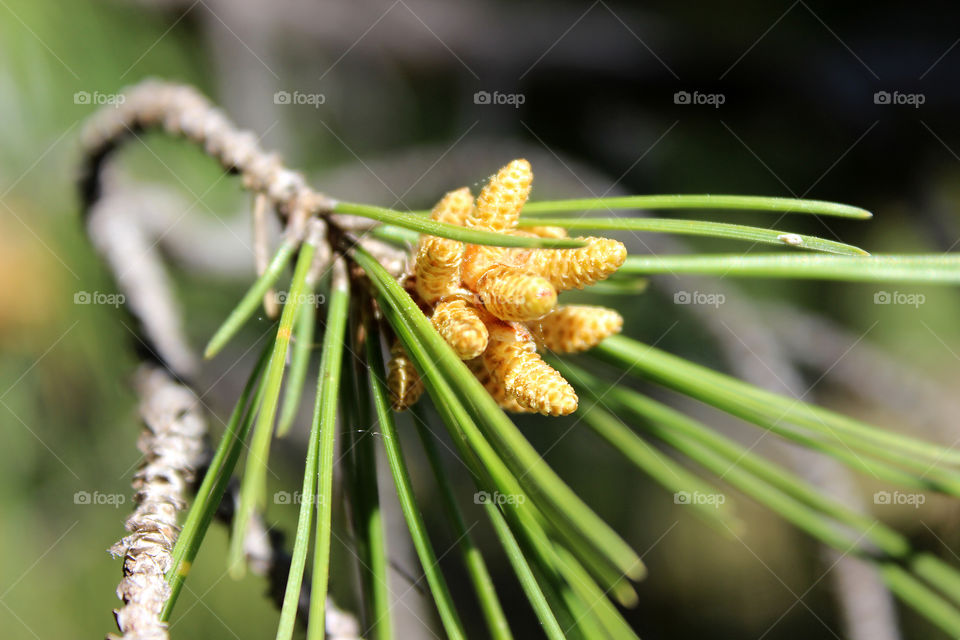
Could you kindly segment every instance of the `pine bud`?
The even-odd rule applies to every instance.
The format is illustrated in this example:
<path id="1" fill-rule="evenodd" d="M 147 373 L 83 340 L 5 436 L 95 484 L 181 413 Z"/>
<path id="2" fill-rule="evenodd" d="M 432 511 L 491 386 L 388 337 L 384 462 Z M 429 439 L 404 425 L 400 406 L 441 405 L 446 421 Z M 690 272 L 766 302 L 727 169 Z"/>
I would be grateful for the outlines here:
<path id="1" fill-rule="evenodd" d="M 483 355 L 483 360 L 493 377 L 504 385 L 507 392 L 516 397 L 520 404 L 542 414 L 554 416 L 570 414 L 578 408 L 578 397 L 569 383 L 555 370 L 543 361 L 536 352 L 532 336 L 523 326 L 515 323 L 491 323 L 488 327 L 490 339 L 487 349 Z"/>
<path id="2" fill-rule="evenodd" d="M 508 393 L 501 382 L 494 378 L 487 368 L 482 358 L 476 358 L 467 362 L 468 367 L 502 409 L 516 413 L 532 413 L 532 410 L 521 405 L 514 396 Z"/>
<path id="3" fill-rule="evenodd" d="M 479 356 L 487 347 L 488 333 L 479 311 L 470 304 L 465 296 L 455 296 L 441 301 L 435 306 L 431 319 L 434 327 L 461 359 L 466 360 Z"/>
<path id="4" fill-rule="evenodd" d="M 416 290 L 423 301 L 429 304 L 456 291 L 460 285 L 460 268 L 464 250 L 463 244 L 457 241 L 433 236 L 424 236 L 421 240 L 415 264 Z"/>
<path id="5" fill-rule="evenodd" d="M 557 292 L 547 279 L 508 265 L 495 265 L 484 272 L 475 287 L 481 302 L 488 311 L 500 319 L 510 321 L 525 321 L 540 318 L 551 310 L 556 304 Z"/>
<path id="6" fill-rule="evenodd" d="M 461 278 L 464 285 L 472 290 L 476 290 L 478 282 L 485 272 L 505 258 L 507 252 L 505 248 L 471 244 L 466 247 L 461 265 Z"/>
<path id="7" fill-rule="evenodd" d="M 432 210 L 431 215 L 432 220 L 465 227 L 467 219 L 472 213 L 474 206 L 474 201 L 468 186 L 448 192 Z"/>
<path id="8" fill-rule="evenodd" d="M 559 291 L 581 288 L 605 279 L 619 268 L 626 259 L 627 251 L 622 243 L 613 239 L 590 237 L 581 239 L 587 242 L 587 246 L 571 249 L 532 249 L 512 253 L 512 262 L 529 271 L 543 276 Z"/>
<path id="9" fill-rule="evenodd" d="M 534 236 L 544 238 L 561 239 L 569 237 L 567 230 L 563 227 L 551 226 L 535 226 L 523 228 L 528 232 Z"/>
<path id="10" fill-rule="evenodd" d="M 599 306 L 575 305 L 558 306 L 540 320 L 530 322 L 528 326 L 538 347 L 559 353 L 570 353 L 584 351 L 592 348 L 611 335 L 619 333 L 623 324 L 623 318 L 617 311 Z"/>
<path id="11" fill-rule="evenodd" d="M 530 193 L 533 175 L 530 165 L 525 159 L 517 159 L 502 168 L 486 184 L 477 198 L 476 205 L 472 213 L 467 219 L 467 226 L 477 228 L 499 231 L 506 231 L 515 227 L 521 211 Z"/>
<path id="12" fill-rule="evenodd" d="M 387 384 L 391 399 L 391 406 L 394 411 L 403 411 L 416 403 L 425 388 L 412 362 L 399 341 L 395 341 L 390 350 L 391 356 L 387 368 Z"/>

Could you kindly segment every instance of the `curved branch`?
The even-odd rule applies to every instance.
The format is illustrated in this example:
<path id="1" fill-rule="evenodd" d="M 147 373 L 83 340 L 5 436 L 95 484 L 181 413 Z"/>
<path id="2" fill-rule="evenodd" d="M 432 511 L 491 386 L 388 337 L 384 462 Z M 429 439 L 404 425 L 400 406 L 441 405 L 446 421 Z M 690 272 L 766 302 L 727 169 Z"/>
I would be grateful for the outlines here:
<path id="1" fill-rule="evenodd" d="M 102 108 L 93 115 L 85 127 L 81 138 L 84 160 L 79 184 L 84 215 L 101 196 L 101 175 L 106 159 L 126 139 L 145 129 L 162 127 L 168 134 L 185 138 L 200 146 L 226 170 L 240 175 L 247 189 L 267 196 L 271 202 L 288 220 L 289 231 L 300 238 L 306 219 L 315 214 L 330 211 L 334 201 L 309 187 L 302 174 L 285 168 L 277 153 L 267 153 L 260 147 L 256 136 L 233 125 L 222 111 L 192 87 L 155 80 L 146 80 L 123 91 L 123 104 Z"/>

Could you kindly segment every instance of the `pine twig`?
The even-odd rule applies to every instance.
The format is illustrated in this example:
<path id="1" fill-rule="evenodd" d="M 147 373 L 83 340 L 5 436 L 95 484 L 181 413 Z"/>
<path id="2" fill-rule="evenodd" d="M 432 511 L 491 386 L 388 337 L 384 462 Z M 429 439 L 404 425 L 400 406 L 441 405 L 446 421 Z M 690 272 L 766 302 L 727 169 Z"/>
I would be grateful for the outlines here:
<path id="1" fill-rule="evenodd" d="M 139 411 L 146 427 L 137 445 L 145 457 L 145 462 L 136 473 L 133 481 L 135 510 L 125 523 L 130 534 L 111 547 L 113 557 L 124 557 L 123 576 L 116 593 L 125 604 L 115 614 L 118 627 L 124 640 L 167 640 L 167 627 L 159 618 L 171 590 L 164 577 L 171 564 L 173 547 L 179 532 L 176 514 L 185 507 L 185 499 L 198 469 L 203 463 L 206 425 L 198 400 L 189 389 L 173 380 L 169 373 L 154 365 L 144 365 L 135 373 L 135 386 L 141 401 Z"/>
<path id="2" fill-rule="evenodd" d="M 254 195 L 254 204 L 252 218 L 252 235 L 255 264 L 257 276 L 262 276 L 266 270 L 269 260 L 269 236 L 268 223 L 269 203 L 267 197 L 261 193 Z M 264 296 L 263 304 L 265 312 L 270 319 L 275 319 L 279 313 L 279 308 L 276 291 L 271 287 Z"/>
<path id="3" fill-rule="evenodd" d="M 169 134 L 187 139 L 199 145 L 228 171 L 240 174 L 245 187 L 252 192 L 265 194 L 271 203 L 288 221 L 288 232 L 295 238 L 302 237 L 306 219 L 317 213 L 331 211 L 334 201 L 309 187 L 302 174 L 286 168 L 277 154 L 264 152 L 253 132 L 240 130 L 232 124 L 222 111 L 192 87 L 153 80 L 147 80 L 124 91 L 125 101 L 115 109 L 99 110 L 89 121 L 82 134 L 82 146 L 85 157 L 80 185 L 85 212 L 100 197 L 102 168 L 107 157 L 125 139 L 143 129 L 161 127 Z"/>

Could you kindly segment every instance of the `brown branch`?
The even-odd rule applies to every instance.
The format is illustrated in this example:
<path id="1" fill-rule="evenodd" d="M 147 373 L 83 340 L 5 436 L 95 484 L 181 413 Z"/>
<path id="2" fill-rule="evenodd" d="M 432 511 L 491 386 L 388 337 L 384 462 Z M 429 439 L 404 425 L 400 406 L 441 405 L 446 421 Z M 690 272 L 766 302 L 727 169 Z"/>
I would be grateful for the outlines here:
<path id="1" fill-rule="evenodd" d="M 159 618 L 171 590 L 164 577 L 172 562 L 172 551 L 179 532 L 177 514 L 185 505 L 185 499 L 197 471 L 204 460 L 204 438 L 206 426 L 198 400 L 189 389 L 173 380 L 167 371 L 153 365 L 144 365 L 137 371 L 134 383 L 141 400 L 139 411 L 146 427 L 137 444 L 146 460 L 136 473 L 133 480 L 136 508 L 126 522 L 126 529 L 131 533 L 110 548 L 111 555 L 124 558 L 123 576 L 116 593 L 125 605 L 114 612 L 123 640 L 167 640 L 167 626 Z"/>
<path id="2" fill-rule="evenodd" d="M 300 238 L 306 218 L 319 213 L 329 213 L 335 201 L 309 187 L 303 175 L 284 167 L 278 154 L 264 152 L 253 133 L 236 128 L 223 113 L 192 87 L 153 80 L 148 80 L 122 91 L 125 99 L 122 104 L 100 109 L 89 120 L 82 133 L 82 147 L 85 157 L 80 182 L 83 210 L 87 211 L 101 195 L 101 174 L 105 161 L 121 142 L 145 129 L 160 127 L 170 135 L 185 138 L 200 146 L 226 170 L 240 175 L 246 188 L 257 193 L 263 193 L 288 221 L 288 232 Z"/>
<path id="3" fill-rule="evenodd" d="M 159 363 L 143 364 L 135 376 L 135 386 L 141 399 L 140 412 L 146 428 L 137 445 L 147 460 L 134 476 L 136 509 L 125 524 L 130 533 L 109 550 L 115 556 L 124 558 L 123 578 L 116 592 L 125 604 L 115 612 L 118 627 L 124 640 L 168 640 L 168 629 L 160 617 L 171 590 L 164 577 L 172 563 L 172 553 L 179 531 L 177 516 L 204 460 L 206 425 L 195 394 L 174 377 L 191 369 L 191 357 L 179 325 L 179 315 L 158 257 L 151 251 L 143 225 L 128 216 L 122 199 L 101 198 L 103 166 L 107 157 L 126 139 L 147 128 L 161 126 L 168 132 L 199 144 L 225 168 L 242 176 L 245 187 L 257 194 L 262 209 L 268 204 L 286 219 L 287 233 L 296 241 L 307 240 L 320 246 L 308 279 L 314 283 L 330 263 L 333 256 L 326 238 L 327 222 L 314 216 L 329 216 L 334 202 L 308 187 L 301 175 L 283 167 L 277 155 L 262 151 L 252 133 L 237 130 L 222 113 L 191 87 L 148 81 L 129 89 L 122 106 L 99 111 L 90 121 L 83 134 L 85 158 L 81 189 L 91 239 L 106 259 L 121 288 L 131 297 L 131 308 L 144 325 L 144 341 Z M 246 541 L 247 560 L 255 572 L 268 576 L 274 601 L 281 602 L 291 560 L 282 548 L 282 535 L 268 531 L 258 516 Z M 330 638 L 358 638 L 357 621 L 328 600 L 325 627 Z M 397 263 L 391 248 L 373 239 L 367 239 L 373 251 Z M 309 604 L 309 589 L 300 598 Z"/>

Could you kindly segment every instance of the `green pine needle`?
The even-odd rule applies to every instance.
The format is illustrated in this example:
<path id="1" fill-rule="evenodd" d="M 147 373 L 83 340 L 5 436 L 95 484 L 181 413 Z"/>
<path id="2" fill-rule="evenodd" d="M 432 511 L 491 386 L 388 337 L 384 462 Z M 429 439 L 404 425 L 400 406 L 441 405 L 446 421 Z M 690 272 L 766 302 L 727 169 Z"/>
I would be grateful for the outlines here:
<path id="1" fill-rule="evenodd" d="M 692 209 L 713 210 L 736 210 L 807 214 L 863 219 L 870 219 L 873 214 L 864 209 L 844 204 L 815 200 L 773 197 L 728 195 L 700 195 L 670 194 L 664 195 L 620 196 L 610 197 L 529 202 L 524 207 L 523 214 L 534 214 L 591 211 Z"/>
<path id="2" fill-rule="evenodd" d="M 904 435 L 884 430 L 826 409 L 762 389 L 623 336 L 611 336 L 591 353 L 619 366 L 629 367 L 629 375 L 641 375 L 765 428 L 794 426 L 818 434 L 824 438 L 837 439 L 852 447 L 861 446 L 871 453 L 902 462 L 907 454 L 915 460 L 927 460 L 933 475 L 938 467 L 960 465 L 960 453 Z"/>
<path id="3" fill-rule="evenodd" d="M 437 367 L 434 352 L 428 349 L 411 322 L 408 314 L 401 311 L 386 299 L 382 299 L 380 307 L 416 365 L 463 459 L 478 482 L 478 489 L 486 493 L 486 500 L 480 500 L 486 508 L 492 504 L 491 498 L 499 494 L 508 500 L 500 502 L 500 508 L 507 521 L 511 536 L 499 536 L 506 551 L 512 557 L 512 546 L 519 543 L 527 557 L 512 565 L 545 630 L 556 629 L 562 619 L 568 626 L 581 617 L 574 612 L 583 608 L 562 579 L 560 559 L 544 529 L 547 525 L 554 536 L 561 537 L 602 582 L 601 592 L 610 592 L 624 604 L 631 605 L 636 602 L 636 594 L 622 576 L 613 569 L 607 556 L 589 545 L 578 531 L 546 520 L 538 507 L 545 503 L 538 496 L 525 493 L 499 456 L 483 436 L 448 379 Z M 502 513 L 493 506 L 491 513 Z"/>
<path id="4" fill-rule="evenodd" d="M 171 591 L 162 611 L 161 620 L 168 621 L 180 593 L 205 536 L 225 493 L 241 453 L 242 446 L 251 428 L 262 396 L 261 376 L 272 348 L 272 339 L 265 347 L 247 382 L 231 415 L 192 504 L 172 554 L 171 566 L 166 575 Z"/>
<path id="5" fill-rule="evenodd" d="M 469 228 L 435 221 L 417 214 L 368 205 L 344 202 L 338 202 L 334 208 L 334 212 L 361 216 L 399 227 L 434 236 L 448 238 L 466 243 L 507 247 L 544 248 L 573 248 L 583 246 L 583 243 L 574 239 L 555 239 L 533 238 L 508 235 L 496 232 Z"/>
<path id="6" fill-rule="evenodd" d="M 317 511 L 309 619 L 307 638 L 311 640 L 322 640 L 325 636 L 326 604 L 329 581 L 329 565 L 332 528 L 334 447 L 335 441 L 337 404 L 343 364 L 343 357 L 349 310 L 349 288 L 342 262 L 334 267 L 334 276 L 331 281 L 327 319 L 317 383 L 318 387 L 313 419 L 314 437 L 319 438 L 319 449 L 317 479 Z"/>
<path id="7" fill-rule="evenodd" d="M 307 447 L 303 481 L 300 497 L 301 498 L 297 524 L 289 571 L 276 634 L 276 640 L 291 640 L 294 630 L 311 535 L 310 526 L 312 522 L 316 491 L 318 462 L 317 460 L 320 443 L 320 438 L 314 427 L 311 431 Z M 322 596 L 325 600 L 325 594 L 317 594 L 318 598 Z"/>
<path id="8" fill-rule="evenodd" d="M 618 414 L 635 418 L 634 424 L 687 456 L 817 539 L 843 553 L 851 553 L 877 565 L 885 581 L 894 593 L 948 633 L 956 634 L 960 611 L 920 582 L 919 576 L 960 604 L 960 573 L 931 554 L 912 551 L 908 540 L 888 527 L 833 500 L 796 476 L 694 420 L 662 404 L 631 390 L 605 383 L 580 369 L 575 369 L 582 376 L 584 393 L 596 400 L 603 398 L 604 403 Z M 878 557 L 876 551 L 865 544 L 868 540 L 889 558 Z"/>
<path id="9" fill-rule="evenodd" d="M 270 261 L 265 271 L 251 286 L 238 304 L 229 314 L 226 319 L 213 335 L 204 351 L 204 357 L 208 359 L 214 357 L 234 336 L 261 304 L 264 296 L 269 288 L 274 284 L 289 262 L 295 250 L 297 245 L 290 241 L 285 241 Z"/>
<path id="10" fill-rule="evenodd" d="M 288 299 L 283 309 L 271 356 L 265 376 L 264 392 L 246 461 L 244 473 L 241 481 L 239 502 L 235 516 L 229 551 L 229 570 L 232 577 L 239 579 L 245 572 L 244 542 L 249 522 L 257 506 L 266 504 L 266 480 L 270 447 L 280 390 L 292 328 L 306 288 L 305 282 L 315 251 L 314 245 L 307 242 L 302 244 L 290 288 Z"/>
<path id="11" fill-rule="evenodd" d="M 546 511 L 546 515 L 557 521 L 559 526 L 570 527 L 593 545 L 596 551 L 605 556 L 625 574 L 636 578 L 643 575 L 644 569 L 638 555 L 605 523 L 554 473 L 513 423 L 503 412 L 475 377 L 434 329 L 432 325 L 409 295 L 372 256 L 360 247 L 355 247 L 354 255 L 380 292 L 397 311 L 410 322 L 418 337 L 428 347 L 436 365 L 455 386 L 485 437 L 495 444 L 528 493 L 536 498 Z"/>
<path id="12" fill-rule="evenodd" d="M 852 245 L 811 236 L 751 226 L 695 220 L 688 220 L 661 218 L 626 217 L 622 218 L 546 218 L 535 217 L 520 219 L 518 226 L 522 228 L 534 226 L 555 226 L 571 229 L 624 230 L 644 232 L 664 233 L 721 238 L 780 246 L 786 246 L 834 254 L 866 256 L 867 252 Z"/>
<path id="13" fill-rule="evenodd" d="M 430 541 L 410 479 L 390 405 L 389 392 L 386 386 L 386 373 L 377 329 L 369 315 L 365 313 L 366 355 L 370 370 L 369 377 L 378 424 L 383 434 L 383 441 L 402 512 L 408 527 L 412 541 L 425 575 L 447 637 L 456 640 L 467 638 L 458 615 L 446 582 L 439 568 L 439 563 Z"/>
<path id="14" fill-rule="evenodd" d="M 345 369 L 340 394 L 347 451 L 343 458 L 350 458 L 345 475 L 358 562 L 366 621 L 367 635 L 378 640 L 390 640 L 393 636 L 393 626 L 390 613 L 389 566 L 377 476 L 375 442 L 375 436 L 370 408 L 369 381 L 369 367 L 363 355 L 365 348 L 360 339 L 359 310 L 355 307 L 351 310 L 350 343 L 351 359 Z"/>
<path id="15" fill-rule="evenodd" d="M 543 555 L 531 555 L 529 559 L 521 549 L 515 535 L 520 535 L 528 542 L 527 549 L 545 549 L 551 544 L 539 524 L 534 506 L 491 446 L 485 441 L 446 377 L 433 367 L 425 346 L 416 335 L 405 317 L 384 300 L 381 308 L 423 377 L 426 386 L 463 459 L 477 482 L 478 491 L 486 493 L 487 500 L 478 500 L 487 513 L 525 593 L 547 635 L 552 639 L 564 638 L 563 631 L 544 590 L 549 585 L 541 585 L 536 571 L 529 560 L 542 561 Z M 511 498 L 498 507 L 489 497 L 498 493 Z M 546 567 L 538 576 L 550 571 L 551 567 Z"/>
<path id="16" fill-rule="evenodd" d="M 658 451 L 632 431 L 615 416 L 595 403 L 591 406 L 582 406 L 577 414 L 593 430 L 659 484 L 675 495 L 716 495 L 719 490 L 705 482 L 665 455 Z M 732 513 L 732 501 L 726 501 L 720 505 L 699 502 L 692 505 L 696 514 L 725 535 L 731 531 L 742 532 L 745 524 Z M 552 365 L 579 388 L 586 384 L 574 369 L 552 359 Z"/>
<path id="17" fill-rule="evenodd" d="M 495 587 L 481 552 L 474 542 L 465 523 L 460 509 L 457 504 L 449 478 L 444 468 L 432 434 L 427 427 L 420 404 L 410 409 L 418 434 L 441 495 L 444 512 L 452 528 L 465 565 L 479 602 L 490 635 L 497 640 L 512 640 L 512 635 Z"/>
<path id="18" fill-rule="evenodd" d="M 281 406 L 280 416 L 277 425 L 277 437 L 284 437 L 289 431 L 297 415 L 313 348 L 314 331 L 316 322 L 317 305 L 309 301 L 300 308 L 294 327 L 294 339 L 291 351 L 290 365 Z"/>
<path id="19" fill-rule="evenodd" d="M 615 607 L 610 601 L 607 594 L 598 587 L 587 571 L 576 559 L 573 555 L 560 545 L 556 545 L 556 549 L 561 561 L 561 570 L 567 582 L 574 589 L 581 600 L 586 603 L 610 637 L 638 640 L 637 636 Z"/>
<path id="20" fill-rule="evenodd" d="M 522 589 L 535 612 L 545 633 L 550 640 L 565 640 L 566 636 L 557 619 L 524 553 L 512 532 L 502 512 L 493 503 L 488 501 L 482 505 L 490 519 L 496 535 L 504 549 L 509 563 L 517 575 Z"/>
<path id="21" fill-rule="evenodd" d="M 773 253 L 762 255 L 705 255 L 629 256 L 614 277 L 629 275 L 681 274 L 716 275 L 726 277 L 789 278 L 851 281 L 885 281 L 947 283 L 960 283 L 960 254 L 910 255 L 884 254 L 859 257 L 788 253 Z"/>

